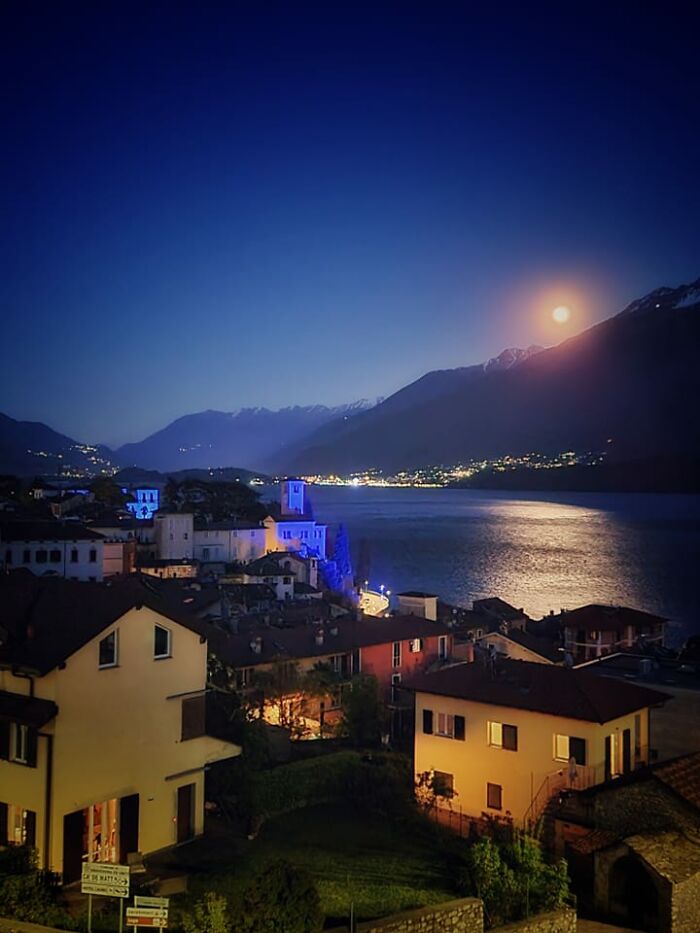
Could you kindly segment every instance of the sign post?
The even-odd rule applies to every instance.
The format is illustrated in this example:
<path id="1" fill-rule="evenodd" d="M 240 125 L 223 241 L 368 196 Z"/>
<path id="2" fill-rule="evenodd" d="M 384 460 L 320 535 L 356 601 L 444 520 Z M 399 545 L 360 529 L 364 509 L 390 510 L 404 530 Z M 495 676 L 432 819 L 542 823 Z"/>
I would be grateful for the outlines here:
<path id="1" fill-rule="evenodd" d="M 92 901 L 93 895 L 121 898 L 120 915 L 120 931 L 121 931 L 123 899 L 129 897 L 130 872 L 128 866 L 119 865 L 108 863 L 98 863 L 92 862 L 83 864 L 81 878 L 81 892 L 88 895 L 88 933 L 92 933 Z"/>

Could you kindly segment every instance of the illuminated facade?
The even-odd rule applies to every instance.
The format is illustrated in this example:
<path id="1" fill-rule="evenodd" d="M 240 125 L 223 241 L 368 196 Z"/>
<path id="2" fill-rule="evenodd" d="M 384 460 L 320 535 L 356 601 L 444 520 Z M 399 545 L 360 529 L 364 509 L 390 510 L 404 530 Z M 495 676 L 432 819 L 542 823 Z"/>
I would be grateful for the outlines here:
<path id="1" fill-rule="evenodd" d="M 21 623 L 10 646 L 0 650 L 0 812 L 10 842 L 29 842 L 38 849 L 40 866 L 61 873 L 65 882 L 78 878 L 84 861 L 126 862 L 129 853 L 147 853 L 184 841 L 204 831 L 204 772 L 209 763 L 241 753 L 238 746 L 205 735 L 204 700 L 207 681 L 207 635 L 210 630 L 206 623 L 161 611 L 148 586 L 133 578 L 110 587 L 54 581 L 51 588 L 35 593 L 31 617 L 32 637 L 21 640 Z M 72 626 L 61 646 L 51 632 L 72 606 Z"/>
<path id="2" fill-rule="evenodd" d="M 511 818 L 521 825 L 538 820 L 551 796 L 563 788 L 582 789 L 632 770 L 649 761 L 649 707 L 669 699 L 668 695 L 636 685 L 613 683 L 602 677 L 553 665 L 504 660 L 493 666 L 479 662 L 462 664 L 418 678 L 414 684 L 416 694 L 414 750 L 416 774 L 432 776 L 439 805 L 477 819 L 485 815 Z"/>
<path id="3" fill-rule="evenodd" d="M 126 503 L 126 507 L 138 520 L 144 520 L 152 518 L 154 514 L 160 507 L 160 489 L 156 487 L 149 487 L 145 488 L 136 488 L 130 492 L 135 501 Z M 125 488 L 122 491 L 126 493 L 130 491 Z"/>

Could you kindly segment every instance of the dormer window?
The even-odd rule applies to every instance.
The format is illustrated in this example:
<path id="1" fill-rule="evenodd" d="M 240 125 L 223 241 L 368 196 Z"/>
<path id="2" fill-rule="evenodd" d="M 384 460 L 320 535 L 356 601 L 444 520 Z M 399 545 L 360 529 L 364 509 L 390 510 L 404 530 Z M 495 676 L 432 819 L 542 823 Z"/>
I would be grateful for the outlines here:
<path id="1" fill-rule="evenodd" d="M 154 659 L 161 659 L 171 657 L 171 634 L 170 630 L 162 626 L 156 625 L 154 631 Z"/>
<path id="2" fill-rule="evenodd" d="M 117 646 L 117 630 L 114 630 L 103 638 L 99 643 L 99 661 L 98 665 L 100 669 L 117 666 L 118 661 Z"/>

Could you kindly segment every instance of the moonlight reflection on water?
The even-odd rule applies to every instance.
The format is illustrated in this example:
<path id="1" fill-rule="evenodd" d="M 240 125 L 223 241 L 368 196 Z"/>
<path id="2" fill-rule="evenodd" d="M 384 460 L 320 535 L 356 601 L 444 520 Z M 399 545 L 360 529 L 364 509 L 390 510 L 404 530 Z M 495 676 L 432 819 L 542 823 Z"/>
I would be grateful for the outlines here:
<path id="1" fill-rule="evenodd" d="M 309 491 L 317 519 L 330 523 L 332 532 L 340 521 L 347 526 L 356 558 L 363 538 L 368 544 L 372 585 L 383 583 L 395 593 L 405 589 L 422 589 L 435 592 L 451 603 L 468 606 L 474 599 L 498 595 L 537 618 L 549 612 L 593 602 L 624 604 L 665 615 L 683 627 L 669 633 L 675 642 L 700 628 L 693 577 L 700 552 L 700 497 L 687 496 L 574 493 L 533 494 L 441 489 L 434 490 L 331 487 L 312 487 Z"/>

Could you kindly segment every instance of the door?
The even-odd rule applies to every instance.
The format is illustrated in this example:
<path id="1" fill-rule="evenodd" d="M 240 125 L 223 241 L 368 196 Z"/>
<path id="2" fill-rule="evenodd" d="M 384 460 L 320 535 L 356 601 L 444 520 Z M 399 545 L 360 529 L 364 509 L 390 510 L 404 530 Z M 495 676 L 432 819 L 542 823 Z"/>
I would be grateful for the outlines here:
<path id="1" fill-rule="evenodd" d="M 119 861 L 122 865 L 128 863 L 127 857 L 129 853 L 139 852 L 138 840 L 139 818 L 139 794 L 133 794 L 122 798 L 119 802 Z"/>
<path id="2" fill-rule="evenodd" d="M 177 795 L 177 842 L 181 843 L 194 837 L 194 814 L 195 784 L 189 784 L 178 788 Z"/>
<path id="3" fill-rule="evenodd" d="M 622 759 L 622 770 L 623 774 L 627 774 L 631 769 L 631 730 L 626 728 L 623 732 Z"/>
<path id="4" fill-rule="evenodd" d="M 83 809 L 65 815 L 63 822 L 63 883 L 66 884 L 80 879 L 82 870 L 83 836 L 85 819 Z"/>

